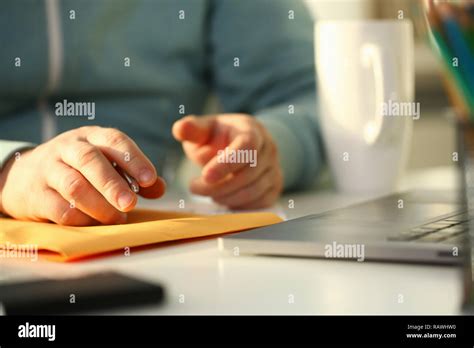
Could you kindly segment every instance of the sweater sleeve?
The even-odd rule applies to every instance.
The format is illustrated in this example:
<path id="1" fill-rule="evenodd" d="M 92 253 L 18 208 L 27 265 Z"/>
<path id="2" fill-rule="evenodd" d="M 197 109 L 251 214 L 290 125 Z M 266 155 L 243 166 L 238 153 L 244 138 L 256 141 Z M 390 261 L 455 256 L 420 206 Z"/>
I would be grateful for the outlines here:
<path id="1" fill-rule="evenodd" d="M 31 143 L 26 142 L 14 141 L 0 140 L 0 172 L 7 161 L 10 158 L 17 152 L 26 149 L 35 147 L 35 145 Z"/>

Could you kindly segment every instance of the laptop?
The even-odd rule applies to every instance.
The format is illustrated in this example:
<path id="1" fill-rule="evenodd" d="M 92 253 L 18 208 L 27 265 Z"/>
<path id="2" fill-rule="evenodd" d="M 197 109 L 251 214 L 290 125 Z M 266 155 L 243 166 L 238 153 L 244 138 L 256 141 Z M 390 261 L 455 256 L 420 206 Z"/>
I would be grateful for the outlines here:
<path id="1" fill-rule="evenodd" d="M 467 243 L 471 218 L 467 208 L 474 209 L 469 198 L 474 196 L 474 169 L 472 165 L 474 158 L 474 130 L 470 127 L 458 126 L 458 142 L 460 147 L 462 180 L 459 191 L 413 191 L 394 194 L 344 208 L 286 221 L 273 225 L 223 237 L 219 241 L 220 249 L 231 251 L 238 250 L 239 254 L 249 254 L 300 257 L 345 259 L 361 261 L 386 261 L 440 264 L 459 264 L 465 262 L 469 249 Z"/>

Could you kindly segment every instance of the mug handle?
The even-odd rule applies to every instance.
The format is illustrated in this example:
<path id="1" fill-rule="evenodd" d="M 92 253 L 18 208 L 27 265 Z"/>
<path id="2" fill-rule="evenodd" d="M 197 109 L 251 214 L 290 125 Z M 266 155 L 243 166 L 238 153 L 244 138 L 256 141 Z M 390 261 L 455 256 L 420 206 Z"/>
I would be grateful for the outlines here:
<path id="1" fill-rule="evenodd" d="M 388 102 L 386 99 L 390 92 L 390 88 L 394 88 L 396 80 L 392 69 L 384 69 L 383 63 L 394 66 L 386 62 L 392 58 L 388 55 L 384 55 L 379 47 L 373 43 L 364 43 L 360 49 L 360 57 L 363 66 L 367 68 L 372 67 L 375 90 L 375 109 L 374 118 L 366 123 L 364 127 L 364 139 L 367 144 L 373 144 L 379 140 L 381 134 L 386 134 L 388 126 L 383 113 L 383 103 Z"/>

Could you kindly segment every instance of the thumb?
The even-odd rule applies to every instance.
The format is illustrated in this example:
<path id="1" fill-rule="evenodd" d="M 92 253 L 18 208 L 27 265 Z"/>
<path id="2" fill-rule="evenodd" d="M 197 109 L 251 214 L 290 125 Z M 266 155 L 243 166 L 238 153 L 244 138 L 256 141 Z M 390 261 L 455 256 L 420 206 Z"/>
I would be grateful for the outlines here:
<path id="1" fill-rule="evenodd" d="M 215 120 L 215 116 L 204 116 L 200 117 L 192 116 L 187 116 L 174 123 L 172 129 L 172 133 L 175 138 L 179 141 L 187 141 L 198 145 L 207 143 L 212 136 Z"/>

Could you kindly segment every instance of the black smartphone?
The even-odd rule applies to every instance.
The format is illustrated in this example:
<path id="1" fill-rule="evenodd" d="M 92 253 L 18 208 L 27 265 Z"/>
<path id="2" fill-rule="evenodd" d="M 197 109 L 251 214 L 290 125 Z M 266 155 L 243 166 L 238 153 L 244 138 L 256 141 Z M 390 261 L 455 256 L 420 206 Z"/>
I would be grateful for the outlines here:
<path id="1" fill-rule="evenodd" d="M 0 285 L 0 302 L 6 315 L 42 315 L 73 314 L 91 311 L 104 310 L 148 304 L 158 304 L 164 300 L 164 288 L 160 285 L 151 283 L 116 272 L 108 271 L 99 273 L 88 274 L 84 276 L 64 279 L 49 279 L 20 282 L 10 284 Z"/>

